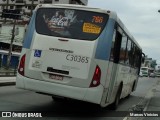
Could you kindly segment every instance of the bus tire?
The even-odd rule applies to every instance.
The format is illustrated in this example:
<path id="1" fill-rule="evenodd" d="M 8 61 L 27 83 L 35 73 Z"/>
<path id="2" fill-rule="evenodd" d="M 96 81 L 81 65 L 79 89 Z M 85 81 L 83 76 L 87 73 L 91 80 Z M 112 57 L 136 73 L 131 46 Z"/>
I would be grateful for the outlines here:
<path id="1" fill-rule="evenodd" d="M 122 89 L 122 85 L 121 83 L 118 89 L 114 103 L 112 105 L 112 110 L 116 110 L 118 106 L 120 99 Z"/>
<path id="2" fill-rule="evenodd" d="M 135 80 L 132 86 L 132 93 L 134 90 L 135 84 Z"/>
<path id="3" fill-rule="evenodd" d="M 63 102 L 64 98 L 63 98 L 52 96 L 53 101 L 56 102 Z"/>
<path id="4" fill-rule="evenodd" d="M 135 80 L 133 83 L 131 92 L 125 97 L 128 98 L 129 98 L 131 94 L 132 91 L 133 93 L 135 85 Z"/>
<path id="5" fill-rule="evenodd" d="M 126 97 L 127 99 L 130 98 L 131 94 L 130 92 Z"/>

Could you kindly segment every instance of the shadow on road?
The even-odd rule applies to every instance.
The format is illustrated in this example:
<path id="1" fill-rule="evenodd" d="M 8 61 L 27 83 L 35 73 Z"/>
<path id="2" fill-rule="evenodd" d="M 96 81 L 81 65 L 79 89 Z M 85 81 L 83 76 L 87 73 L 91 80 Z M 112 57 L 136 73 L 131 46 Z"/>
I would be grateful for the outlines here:
<path id="1" fill-rule="evenodd" d="M 45 105 L 41 106 L 39 106 L 35 108 L 35 106 L 33 107 L 28 108 L 27 110 L 36 111 L 36 112 L 40 112 L 46 116 L 57 117 L 114 117 L 119 117 L 126 116 L 128 113 L 128 109 L 120 110 L 122 111 L 117 111 L 111 110 L 111 106 L 105 107 L 107 108 L 102 108 L 98 105 L 85 102 L 74 100 L 63 100 L 59 102 L 55 102 L 53 99 L 53 102 L 51 102 Z M 126 98 L 121 100 L 119 105 L 124 104 L 130 99 L 134 99 L 132 98 L 136 96 L 131 96 L 130 98 Z"/>

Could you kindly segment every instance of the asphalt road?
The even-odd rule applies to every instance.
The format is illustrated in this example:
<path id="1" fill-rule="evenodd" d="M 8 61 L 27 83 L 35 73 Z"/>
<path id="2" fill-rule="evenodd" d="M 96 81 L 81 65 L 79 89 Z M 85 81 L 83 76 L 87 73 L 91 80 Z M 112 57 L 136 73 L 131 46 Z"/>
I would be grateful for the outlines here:
<path id="1" fill-rule="evenodd" d="M 118 112 L 112 111 L 111 111 L 109 107 L 103 109 L 96 105 L 84 102 L 73 100 L 66 101 L 60 102 L 54 102 L 50 96 L 38 94 L 31 91 L 24 90 L 15 88 L 15 86 L 8 86 L 0 87 L 0 111 L 13 111 L 11 112 L 18 111 L 23 112 L 28 111 L 39 112 L 43 112 L 47 111 L 47 113 L 49 113 L 55 116 L 54 118 L 49 117 L 47 118 L 38 118 L 41 120 L 62 120 L 71 120 L 69 119 L 75 120 L 75 115 L 80 117 L 80 120 L 82 119 L 81 117 L 85 118 L 92 117 L 96 120 L 104 120 L 102 119 L 109 120 L 123 120 L 124 117 L 108 117 L 111 116 L 116 116 L 116 114 L 120 114 L 124 113 L 120 111 L 127 111 L 135 105 L 142 101 L 145 96 L 150 89 L 156 84 L 157 80 L 157 78 L 149 78 L 145 77 L 147 78 L 140 78 L 137 87 L 136 91 L 132 93 L 130 97 L 121 100 L 118 108 L 116 111 Z M 7 118 L 7 120 L 18 119 L 16 118 Z M 78 118 L 79 117 L 76 117 L 77 120 Z M 31 119 L 32 118 L 28 119 L 31 120 Z M 1 117 L 0 120 L 2 119 Z M 33 120 L 35 119 L 34 117 Z"/>

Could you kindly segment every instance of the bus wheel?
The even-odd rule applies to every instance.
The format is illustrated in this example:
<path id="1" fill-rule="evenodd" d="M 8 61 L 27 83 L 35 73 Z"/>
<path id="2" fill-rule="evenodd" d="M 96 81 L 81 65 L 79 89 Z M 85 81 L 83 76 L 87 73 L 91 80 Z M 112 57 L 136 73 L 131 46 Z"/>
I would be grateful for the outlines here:
<path id="1" fill-rule="evenodd" d="M 55 102 L 61 102 L 65 99 L 64 98 L 52 96 L 52 98 L 54 101 Z"/>
<path id="2" fill-rule="evenodd" d="M 134 90 L 135 84 L 135 80 L 132 86 L 132 93 Z"/>
<path id="3" fill-rule="evenodd" d="M 120 87 L 118 89 L 114 103 L 112 105 L 112 109 L 115 110 L 117 109 L 120 99 L 120 97 L 122 89 L 122 85 L 120 85 Z"/>
<path id="4" fill-rule="evenodd" d="M 130 98 L 131 94 L 130 92 L 126 97 L 127 99 Z"/>
<path id="5" fill-rule="evenodd" d="M 128 98 L 129 98 L 131 94 L 132 91 L 133 93 L 135 85 L 135 80 L 134 83 L 133 83 L 131 92 L 125 97 Z"/>

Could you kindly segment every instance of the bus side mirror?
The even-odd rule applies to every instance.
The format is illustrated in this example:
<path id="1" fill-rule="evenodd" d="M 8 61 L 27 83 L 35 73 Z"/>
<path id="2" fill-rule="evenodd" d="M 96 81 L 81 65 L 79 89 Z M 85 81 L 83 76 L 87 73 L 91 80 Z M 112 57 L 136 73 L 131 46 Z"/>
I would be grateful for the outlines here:
<path id="1" fill-rule="evenodd" d="M 142 63 L 144 63 L 145 58 L 143 56 L 142 59 Z"/>
<path id="2" fill-rule="evenodd" d="M 144 63 L 145 59 L 145 55 L 146 54 L 142 53 L 142 63 Z"/>

